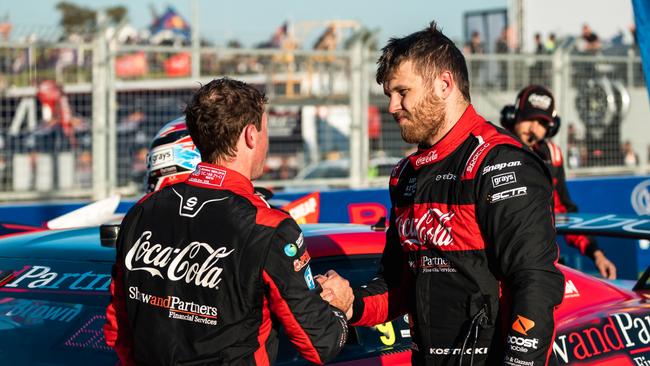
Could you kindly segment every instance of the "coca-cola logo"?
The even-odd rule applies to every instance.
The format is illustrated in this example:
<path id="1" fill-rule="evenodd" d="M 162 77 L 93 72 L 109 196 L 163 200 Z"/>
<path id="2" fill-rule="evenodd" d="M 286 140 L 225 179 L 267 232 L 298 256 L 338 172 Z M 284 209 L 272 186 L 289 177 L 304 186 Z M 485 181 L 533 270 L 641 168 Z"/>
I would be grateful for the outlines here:
<path id="1" fill-rule="evenodd" d="M 209 244 L 196 241 L 190 243 L 184 247 L 178 248 L 150 242 L 152 231 L 144 231 L 128 252 L 125 258 L 125 267 L 131 271 L 146 271 L 153 277 L 158 277 L 172 281 L 184 281 L 189 284 L 193 284 L 197 286 L 218 289 L 223 268 L 217 266 L 219 260 L 228 257 L 235 249 L 228 250 L 224 247 L 214 248 Z"/>
<path id="2" fill-rule="evenodd" d="M 443 213 L 439 208 L 427 208 L 422 215 L 416 215 L 414 211 L 408 210 L 397 217 L 396 224 L 403 245 L 412 246 L 410 245 L 421 246 L 425 245 L 430 246 L 447 246 L 453 243 L 451 220 L 455 214 L 452 212 Z"/>
<path id="3" fill-rule="evenodd" d="M 438 157 L 437 151 L 433 150 L 434 151 L 430 151 L 427 155 L 421 156 L 417 158 L 415 163 L 416 167 L 430 163 L 436 160 Z"/>

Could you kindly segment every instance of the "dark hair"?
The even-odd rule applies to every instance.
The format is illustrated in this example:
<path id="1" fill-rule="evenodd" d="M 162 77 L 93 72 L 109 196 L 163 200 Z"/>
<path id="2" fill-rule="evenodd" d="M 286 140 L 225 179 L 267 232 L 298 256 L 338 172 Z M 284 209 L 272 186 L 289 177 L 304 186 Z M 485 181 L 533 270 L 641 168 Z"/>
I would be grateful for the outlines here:
<path id="1" fill-rule="evenodd" d="M 438 29 L 436 24 L 433 20 L 429 26 L 421 31 L 413 33 L 403 38 L 391 38 L 382 50 L 382 54 L 377 61 L 378 67 L 376 78 L 377 83 L 382 84 L 387 80 L 400 64 L 406 61 L 412 61 L 415 69 L 428 83 L 432 81 L 443 71 L 447 70 L 451 72 L 461 93 L 466 101 L 470 101 L 468 72 L 464 56 L 454 43 Z"/>
<path id="2" fill-rule="evenodd" d="M 200 152 L 202 160 L 206 162 L 214 162 L 220 159 L 235 156 L 237 142 L 244 128 L 249 124 L 253 124 L 257 130 L 261 130 L 261 122 L 267 100 L 264 94 L 252 86 L 240 81 L 227 78 L 220 78 L 201 86 L 194 94 L 185 108 L 186 124 L 192 140 Z"/>

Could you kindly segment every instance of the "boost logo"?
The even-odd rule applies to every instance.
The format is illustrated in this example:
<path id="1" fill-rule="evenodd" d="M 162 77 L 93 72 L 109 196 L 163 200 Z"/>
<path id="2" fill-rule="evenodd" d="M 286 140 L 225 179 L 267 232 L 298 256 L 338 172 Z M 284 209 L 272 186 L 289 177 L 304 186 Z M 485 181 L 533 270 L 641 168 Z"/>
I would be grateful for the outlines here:
<path id="1" fill-rule="evenodd" d="M 517 318 L 513 324 L 512 327 L 513 330 L 521 334 L 528 336 L 527 332 L 535 326 L 535 322 L 527 318 L 517 314 Z"/>

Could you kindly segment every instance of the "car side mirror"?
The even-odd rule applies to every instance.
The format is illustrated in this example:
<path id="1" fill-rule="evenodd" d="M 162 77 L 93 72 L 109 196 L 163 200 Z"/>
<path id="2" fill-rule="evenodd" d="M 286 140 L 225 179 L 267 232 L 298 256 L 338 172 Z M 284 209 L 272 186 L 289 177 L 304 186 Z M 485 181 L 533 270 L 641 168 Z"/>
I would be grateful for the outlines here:
<path id="1" fill-rule="evenodd" d="M 104 224 L 100 226 L 100 239 L 102 247 L 108 247 L 115 248 L 117 239 L 119 233 L 120 225 L 118 224 Z"/>

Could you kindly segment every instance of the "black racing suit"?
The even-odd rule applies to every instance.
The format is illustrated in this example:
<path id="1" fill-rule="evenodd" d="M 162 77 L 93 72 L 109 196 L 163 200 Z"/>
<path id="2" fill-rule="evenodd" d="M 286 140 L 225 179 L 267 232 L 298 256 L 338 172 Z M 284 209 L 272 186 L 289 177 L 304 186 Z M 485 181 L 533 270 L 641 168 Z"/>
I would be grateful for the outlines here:
<path id="1" fill-rule="evenodd" d="M 550 141 L 545 140 L 533 146 L 533 151 L 535 151 L 539 157 L 543 159 L 550 171 L 553 180 L 554 212 L 557 213 L 578 212 L 578 207 L 570 197 L 566 183 L 566 177 L 563 165 L 563 156 L 561 150 L 557 145 Z M 569 234 L 564 236 L 565 240 L 567 244 L 574 247 L 579 250 L 581 254 L 593 259 L 595 251 L 601 250 L 593 237 L 583 235 Z"/>
<path id="2" fill-rule="evenodd" d="M 268 365 L 274 362 L 278 349 L 277 328 L 281 324 L 290 340 L 305 359 L 315 363 L 323 363 L 332 359 L 345 344 L 347 336 L 347 323 L 343 314 L 332 308 L 320 298 L 320 288 L 314 281 L 309 264 L 310 259 L 299 227 L 287 214 L 272 208 L 254 192 L 250 181 L 235 171 L 201 162 L 186 182 L 167 187 L 144 198 L 131 209 L 122 222 L 117 242 L 116 259 L 111 286 L 112 299 L 107 311 L 108 320 L 104 330 L 108 344 L 115 348 L 123 364 L 160 365 Z"/>
<path id="3" fill-rule="evenodd" d="M 367 285 L 355 290 L 354 312 L 350 324 L 374 326 L 408 312 L 413 342 L 413 365 L 458 365 L 462 355 L 462 365 L 545 365 L 557 362 L 550 352 L 554 333 L 554 309 L 563 299 L 564 277 L 555 264 L 558 256 L 552 210 L 552 189 L 548 171 L 541 160 L 512 137 L 481 118 L 470 105 L 457 123 L 443 139 L 431 147 L 421 149 L 398 164 L 392 173 L 389 186 L 392 206 L 386 244 L 378 276 Z"/>

